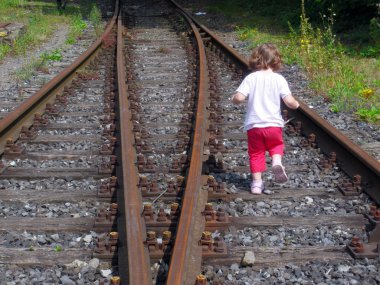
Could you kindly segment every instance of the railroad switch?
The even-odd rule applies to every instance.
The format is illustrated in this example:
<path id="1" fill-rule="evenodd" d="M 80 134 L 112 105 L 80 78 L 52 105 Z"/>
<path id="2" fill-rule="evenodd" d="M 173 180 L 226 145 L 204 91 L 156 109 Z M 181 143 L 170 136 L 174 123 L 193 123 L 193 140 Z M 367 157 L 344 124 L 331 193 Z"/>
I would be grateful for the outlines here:
<path id="1" fill-rule="evenodd" d="M 99 237 L 96 243 L 96 246 L 94 250 L 93 257 L 94 257 L 102 259 L 112 259 L 116 257 L 117 257 L 118 234 L 118 233 L 119 232 L 110 232 L 107 236 L 103 236 Z"/>
<path id="2" fill-rule="evenodd" d="M 99 187 L 98 193 L 98 197 L 105 198 L 113 198 L 116 192 L 117 178 L 116 176 L 112 176 L 109 180 L 110 181 L 102 181 L 101 185 Z"/>
<path id="3" fill-rule="evenodd" d="M 33 127 L 29 128 L 25 126 L 23 126 L 20 133 L 19 138 L 20 141 L 27 141 L 35 139 L 37 137 L 37 133 Z"/>
<path id="4" fill-rule="evenodd" d="M 347 246 L 347 248 L 349 252 L 355 259 L 364 258 L 376 258 L 380 257 L 380 241 L 365 244 L 361 241 L 359 237 L 355 236 L 354 236 L 351 241 Z"/>
<path id="5" fill-rule="evenodd" d="M 362 193 L 363 190 L 361 184 L 362 180 L 360 175 L 356 175 L 352 178 L 354 179 L 351 181 L 349 179 L 345 179 L 339 186 L 338 184 L 338 188 L 342 193 L 343 195 L 348 196 L 356 196 Z"/>

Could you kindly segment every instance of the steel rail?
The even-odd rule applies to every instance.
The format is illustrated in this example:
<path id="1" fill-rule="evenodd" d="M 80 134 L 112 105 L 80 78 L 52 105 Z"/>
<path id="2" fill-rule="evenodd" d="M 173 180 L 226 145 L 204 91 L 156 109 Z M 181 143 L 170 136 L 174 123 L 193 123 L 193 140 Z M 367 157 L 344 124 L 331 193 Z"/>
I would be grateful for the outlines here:
<path id="1" fill-rule="evenodd" d="M 207 62 L 206 55 L 202 39 L 196 27 L 191 21 L 189 17 L 180 9 L 193 31 L 198 47 L 199 64 L 198 99 L 196 111 L 196 116 L 193 142 L 191 152 L 190 165 L 186 181 L 186 185 L 182 202 L 180 218 L 177 229 L 174 247 L 172 252 L 169 270 L 166 284 L 171 285 L 175 285 L 186 284 L 187 277 L 195 283 L 195 277 L 191 276 L 187 276 L 187 267 L 194 252 L 192 248 L 193 243 L 200 239 L 200 236 L 194 236 L 195 227 L 200 225 L 196 225 L 194 217 L 198 204 L 201 188 L 201 173 L 203 161 L 203 151 L 205 138 L 207 118 L 206 114 L 206 106 L 209 99 L 209 84 Z M 178 7 L 178 5 L 173 1 L 172 2 Z"/>
<path id="2" fill-rule="evenodd" d="M 364 191 L 380 206 L 380 162 L 370 155 L 319 115 L 305 104 L 301 102 L 300 107 L 296 110 L 288 110 L 290 117 L 294 117 L 298 120 L 302 122 L 302 128 L 303 134 L 307 136 L 312 133 L 316 135 L 316 141 L 319 148 L 327 155 L 332 152 L 336 153 L 339 167 L 352 178 L 356 175 L 360 175 Z M 232 60 L 236 67 L 242 70 L 244 75 L 249 73 L 248 61 L 241 56 L 232 48 L 226 44 L 217 36 L 191 16 L 187 14 L 202 32 L 206 33 L 212 43 L 224 52 L 232 56 Z"/>
<path id="3" fill-rule="evenodd" d="M 347 173 L 351 177 L 353 177 L 360 174 L 363 190 L 380 206 L 380 162 L 370 155 L 320 116 L 306 105 L 300 101 L 300 108 L 297 110 L 288 110 L 289 116 L 293 117 L 302 122 L 302 127 L 303 133 L 307 136 L 312 133 L 316 136 L 316 141 L 319 148 L 326 154 L 333 152 L 337 153 L 336 154 L 339 167 Z"/>
<path id="4" fill-rule="evenodd" d="M 142 211 L 142 204 L 141 193 L 137 187 L 138 183 L 137 179 L 138 175 L 135 163 L 136 159 L 136 154 L 134 146 L 134 136 L 132 130 L 131 114 L 127 97 L 127 86 L 125 82 L 126 76 L 123 43 L 123 30 L 121 16 L 118 20 L 117 49 L 117 69 L 118 91 L 118 105 L 119 124 L 117 125 L 119 140 L 121 144 L 120 153 L 116 156 L 121 158 L 121 163 L 122 167 L 118 167 L 116 171 L 119 186 L 118 199 L 119 210 L 118 227 L 119 237 L 118 256 L 119 274 L 123 284 L 127 284 L 128 279 L 130 284 L 137 284 L 145 285 L 152 284 L 152 279 L 150 267 L 150 261 L 148 251 L 143 242 L 143 239 L 146 235 L 145 224 L 141 215 Z"/>
<path id="5" fill-rule="evenodd" d="M 70 82 L 74 77 L 78 69 L 87 65 L 94 57 L 107 39 L 110 32 L 115 25 L 119 9 L 119 0 L 116 0 L 114 15 L 109 22 L 101 37 L 96 40 L 91 46 L 72 63 L 51 80 L 44 85 L 33 95 L 24 101 L 15 109 L 0 121 L 0 154 L 3 153 L 7 138 L 11 138 L 15 141 L 19 134 L 23 126 L 30 127 L 33 123 L 33 118 L 34 114 L 41 114 L 45 111 L 46 103 L 54 102 L 56 95 L 63 91 L 64 85 Z"/>

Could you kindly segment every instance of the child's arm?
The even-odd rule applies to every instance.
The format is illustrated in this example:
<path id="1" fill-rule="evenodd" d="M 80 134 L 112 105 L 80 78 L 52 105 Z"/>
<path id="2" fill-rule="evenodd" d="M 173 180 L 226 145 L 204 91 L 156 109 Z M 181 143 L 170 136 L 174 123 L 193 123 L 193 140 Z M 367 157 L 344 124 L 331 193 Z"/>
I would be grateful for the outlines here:
<path id="1" fill-rule="evenodd" d="M 243 102 L 244 102 L 244 101 L 246 98 L 247 97 L 242 94 L 243 93 L 237 92 L 233 95 L 232 100 L 232 102 L 235 104 L 239 104 Z"/>
<path id="2" fill-rule="evenodd" d="M 283 99 L 284 102 L 287 107 L 291 109 L 297 109 L 299 106 L 299 102 L 290 94 L 286 96 Z"/>

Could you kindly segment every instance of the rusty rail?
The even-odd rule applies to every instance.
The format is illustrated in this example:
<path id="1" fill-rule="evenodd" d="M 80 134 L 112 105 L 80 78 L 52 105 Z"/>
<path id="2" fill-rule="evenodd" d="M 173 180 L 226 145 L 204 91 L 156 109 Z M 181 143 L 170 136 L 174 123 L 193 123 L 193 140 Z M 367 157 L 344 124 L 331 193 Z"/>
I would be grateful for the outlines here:
<path id="1" fill-rule="evenodd" d="M 118 111 L 120 120 L 118 128 L 119 138 L 121 145 L 121 153 L 116 155 L 121 158 L 122 167 L 118 167 L 116 171 L 120 187 L 118 195 L 118 202 L 120 215 L 118 221 L 119 241 L 118 254 L 119 272 L 123 285 L 129 280 L 129 284 L 136 284 L 147 285 L 152 283 L 148 252 L 142 240 L 146 236 L 145 224 L 141 216 L 142 208 L 141 194 L 137 186 L 138 184 L 137 178 L 138 174 L 135 164 L 136 158 L 132 128 L 131 114 L 127 97 L 127 86 L 125 82 L 126 76 L 123 43 L 123 32 L 122 19 L 118 18 L 118 24 L 117 47 L 117 67 L 118 89 L 118 99 L 119 105 Z"/>
<path id="2" fill-rule="evenodd" d="M 301 103 L 300 109 L 294 110 L 288 110 L 290 117 L 294 117 L 298 120 L 302 122 L 302 127 L 303 133 L 307 136 L 311 133 L 316 134 L 316 142 L 323 152 L 328 155 L 332 152 L 336 153 L 339 166 L 345 172 L 352 178 L 355 176 L 360 176 L 364 191 L 380 206 L 380 162 L 371 156 L 334 127 L 306 105 Z M 196 20 L 192 18 L 192 20 L 202 32 L 206 33 L 211 43 L 225 53 L 231 55 L 233 63 L 237 69 L 242 70 L 242 75 L 249 73 L 248 62 L 232 48 L 227 45 L 207 28 Z"/>
<path id="3" fill-rule="evenodd" d="M 78 69 L 87 65 L 100 49 L 103 43 L 107 41 L 108 36 L 116 21 L 119 10 L 119 0 L 116 0 L 114 15 L 108 24 L 102 36 L 98 39 L 79 57 L 71 64 L 63 70 L 33 95 L 20 104 L 19 106 L 0 121 L 0 154 L 3 153 L 7 138 L 12 138 L 13 142 L 16 140 L 23 126 L 30 127 L 33 123 L 33 116 L 36 114 L 42 114 L 45 109 L 46 103 L 54 102 L 55 96 L 63 91 L 64 85 L 70 82 L 74 77 Z"/>
<path id="4" fill-rule="evenodd" d="M 180 219 L 177 229 L 177 233 L 173 250 L 166 284 L 174 285 L 187 284 L 187 279 L 195 281 L 193 276 L 189 276 L 188 266 L 191 258 L 200 258 L 201 252 L 198 252 L 198 257 L 193 256 L 197 254 L 193 248 L 194 244 L 200 239 L 200 236 L 194 236 L 195 228 L 195 218 L 200 198 L 201 184 L 201 174 L 203 159 L 203 152 L 205 137 L 207 116 L 206 115 L 206 106 L 209 100 L 208 72 L 206 55 L 202 39 L 197 28 L 183 10 L 179 9 L 191 26 L 197 42 L 199 55 L 199 72 L 197 113 L 195 123 L 194 136 L 191 153 L 191 164 L 189 169 L 185 191 L 182 199 L 182 203 Z M 201 225 L 197 224 L 198 228 Z M 197 264 L 200 268 L 200 263 Z"/>
<path id="5" fill-rule="evenodd" d="M 288 110 L 290 116 L 294 117 L 302 122 L 302 133 L 307 136 L 312 133 L 316 136 L 316 142 L 325 154 L 332 152 L 336 153 L 339 166 L 344 171 L 352 178 L 360 175 L 364 191 L 380 205 L 380 163 L 363 150 L 302 102 L 299 110 Z M 202 152 L 196 154 L 195 150 L 201 150 L 202 146 L 195 146 L 192 155 L 192 162 L 185 194 L 183 207 L 181 213 L 181 219 L 177 232 L 176 240 L 168 276 L 167 283 L 171 285 L 184 284 L 191 284 L 188 280 L 193 280 L 186 276 L 185 267 L 191 252 L 191 245 L 194 238 L 191 234 L 192 225 L 192 221 L 190 217 L 191 211 L 196 208 L 196 192 L 199 187 L 192 179 L 196 172 L 200 170 L 201 166 L 197 164 Z M 233 49 L 224 43 L 208 29 L 195 20 L 189 15 L 173 1 L 171 2 L 196 25 L 205 40 L 214 45 L 229 57 L 229 62 L 238 70 L 242 70 L 241 75 L 248 74 L 249 70 L 247 60 L 243 58 Z M 203 140 L 197 141 L 200 135 L 196 127 L 194 140 L 195 144 L 203 144 Z M 203 56 L 203 47 L 200 47 L 200 56 Z M 201 117 L 205 115 L 197 114 L 197 121 Z M 196 125 L 199 128 L 202 124 L 198 121 Z M 200 89 L 199 98 L 203 98 Z M 196 33 L 196 37 L 199 38 L 199 33 Z"/>

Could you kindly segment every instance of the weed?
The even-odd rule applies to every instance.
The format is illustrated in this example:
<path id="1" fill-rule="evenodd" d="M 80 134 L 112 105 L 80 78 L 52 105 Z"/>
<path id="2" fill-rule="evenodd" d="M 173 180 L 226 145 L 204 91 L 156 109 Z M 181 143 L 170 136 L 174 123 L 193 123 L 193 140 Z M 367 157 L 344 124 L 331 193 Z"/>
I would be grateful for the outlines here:
<path id="1" fill-rule="evenodd" d="M 99 36 L 100 36 L 103 31 L 103 27 L 101 19 L 101 11 L 94 5 L 93 5 L 91 10 L 89 18 L 95 29 L 96 35 Z"/>
<path id="2" fill-rule="evenodd" d="M 292 24 L 288 22 L 290 33 L 287 35 L 275 34 L 261 28 L 261 18 L 255 18 L 257 21 L 248 25 L 237 26 L 237 33 L 240 40 L 246 40 L 253 47 L 265 42 L 272 42 L 278 45 L 281 51 L 284 62 L 290 64 L 297 64 L 305 69 L 310 80 L 310 86 L 319 94 L 323 94 L 330 104 L 330 109 L 334 112 L 348 111 L 360 113 L 360 118 L 373 122 L 376 117 L 376 112 L 379 108 L 380 90 L 380 59 L 374 57 L 379 57 L 380 45 L 374 45 L 364 48 L 358 52 L 343 46 L 338 40 L 334 33 L 335 14 L 332 6 L 327 13 L 321 15 L 321 27 L 314 28 L 306 14 L 305 0 L 302 0 L 299 19 L 299 28 L 294 28 Z M 372 34 L 376 35 L 377 22 L 373 19 Z"/>
<path id="3" fill-rule="evenodd" d="M 355 114 L 359 117 L 359 119 L 366 121 L 371 123 L 380 125 L 380 107 L 378 106 L 372 106 L 372 107 L 365 109 L 367 108 L 361 108 L 357 110 Z"/>
<path id="4" fill-rule="evenodd" d="M 16 78 L 17 81 L 28 81 L 36 72 L 39 69 L 44 65 L 44 61 L 40 58 L 38 59 L 32 58 L 29 63 L 25 65 L 21 68 L 17 70 L 14 74 Z"/>
<path id="5" fill-rule="evenodd" d="M 63 250 L 63 249 L 61 245 L 56 245 L 55 247 L 54 245 L 54 250 L 55 252 L 59 252 Z"/>
<path id="6" fill-rule="evenodd" d="M 9 45 L 5 44 L 0 44 L 0 61 L 11 51 L 11 47 Z"/>
<path id="7" fill-rule="evenodd" d="M 87 28 L 87 24 L 83 21 L 81 14 L 75 14 L 72 18 L 72 23 L 69 35 L 68 36 L 66 42 L 68 44 L 72 44 L 76 42 L 76 38 L 83 32 L 83 30 Z"/>
<path id="8" fill-rule="evenodd" d="M 58 49 L 53 50 L 55 51 L 49 52 L 45 52 L 40 56 L 41 58 L 42 59 L 46 61 L 60 61 L 62 58 L 63 57 L 60 50 Z"/>

